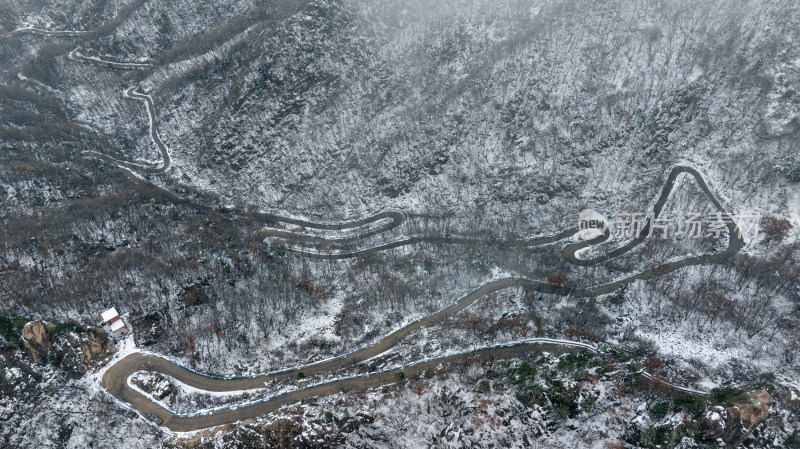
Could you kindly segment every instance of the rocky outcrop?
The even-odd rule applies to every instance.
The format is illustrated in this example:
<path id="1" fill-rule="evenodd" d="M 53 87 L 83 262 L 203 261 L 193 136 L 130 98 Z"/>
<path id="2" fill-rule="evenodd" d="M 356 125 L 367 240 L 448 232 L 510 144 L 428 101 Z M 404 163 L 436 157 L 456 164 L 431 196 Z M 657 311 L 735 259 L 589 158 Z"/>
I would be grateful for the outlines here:
<path id="1" fill-rule="evenodd" d="M 800 412 L 800 393 L 795 390 L 791 389 L 787 389 L 781 393 L 781 397 L 787 408 L 796 412 Z"/>
<path id="2" fill-rule="evenodd" d="M 183 299 L 187 305 L 196 305 L 204 303 L 208 301 L 208 296 L 206 292 L 205 287 L 208 283 L 203 282 L 199 283 L 196 283 L 184 288 Z"/>
<path id="3" fill-rule="evenodd" d="M 103 359 L 112 353 L 115 352 L 116 348 L 102 328 L 93 328 L 85 332 L 85 341 L 82 347 L 81 354 L 81 363 L 87 366 L 92 362 Z"/>
<path id="4" fill-rule="evenodd" d="M 705 413 L 700 424 L 701 437 L 705 440 L 715 440 L 723 437 L 727 426 L 728 418 L 727 410 L 722 407 L 716 406 L 708 409 Z"/>
<path id="5" fill-rule="evenodd" d="M 25 324 L 23 328 L 23 346 L 28 352 L 35 363 L 40 363 L 52 346 L 50 334 L 56 327 L 53 323 L 42 321 L 32 321 Z"/>
<path id="6" fill-rule="evenodd" d="M 41 355 L 40 357 L 39 352 L 30 342 L 26 341 L 23 341 L 23 346 L 28 352 L 32 359 L 34 363 L 41 363 Z"/>
<path id="7" fill-rule="evenodd" d="M 732 442 L 739 441 L 747 436 L 765 419 L 774 400 L 766 390 L 756 390 L 748 393 L 749 402 L 739 402 L 730 407 L 715 406 L 708 409 L 701 420 L 700 425 L 701 437 L 705 440 L 715 440 L 721 438 L 725 441 Z"/>
<path id="8" fill-rule="evenodd" d="M 729 409 L 738 409 L 741 425 L 746 429 L 748 433 L 761 423 L 766 417 L 770 407 L 774 401 L 771 395 L 766 390 L 757 390 L 749 393 L 751 402 L 747 403 L 738 403 Z"/>
<path id="9" fill-rule="evenodd" d="M 23 326 L 23 347 L 30 355 L 31 360 L 35 363 L 49 363 L 76 375 L 80 375 L 86 372 L 90 366 L 114 353 L 116 349 L 113 343 L 102 328 L 91 328 L 81 331 L 78 325 L 68 326 L 70 332 L 61 331 L 56 333 L 56 324 L 44 321 L 32 321 Z"/>
<path id="10" fill-rule="evenodd" d="M 24 326 L 23 331 L 24 339 L 33 344 L 44 347 L 45 349 L 49 348 L 51 344 L 49 336 L 49 332 L 55 329 L 55 325 L 52 323 L 41 321 L 31 321 Z"/>

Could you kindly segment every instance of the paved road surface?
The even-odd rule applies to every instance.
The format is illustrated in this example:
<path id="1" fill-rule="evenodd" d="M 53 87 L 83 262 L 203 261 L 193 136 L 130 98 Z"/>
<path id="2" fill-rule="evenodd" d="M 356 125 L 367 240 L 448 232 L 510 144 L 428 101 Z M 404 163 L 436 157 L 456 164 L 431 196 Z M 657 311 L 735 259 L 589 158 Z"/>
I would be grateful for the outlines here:
<path id="1" fill-rule="evenodd" d="M 131 88 L 126 91 L 126 96 L 144 101 L 147 108 L 149 119 L 149 126 L 151 138 L 161 152 L 162 160 L 161 165 L 157 167 L 144 166 L 115 159 L 103 154 L 92 151 L 85 151 L 81 153 L 82 156 L 96 158 L 108 163 L 129 169 L 149 173 L 163 173 L 169 169 L 171 162 L 170 154 L 168 149 L 161 139 L 158 133 L 158 126 L 153 101 L 150 96 L 144 94 L 136 91 L 136 88 Z"/>
<path id="2" fill-rule="evenodd" d="M 264 399 L 258 402 L 231 409 L 218 410 L 208 414 L 190 415 L 175 415 L 159 406 L 127 384 L 127 378 L 139 370 L 153 370 L 173 377 L 179 380 L 210 391 L 235 391 L 244 386 L 263 387 L 256 379 L 215 379 L 201 376 L 159 357 L 140 354 L 131 354 L 113 365 L 104 375 L 103 384 L 116 398 L 129 404 L 141 414 L 151 413 L 163 419 L 161 425 L 173 431 L 186 432 L 226 424 L 267 414 L 285 405 L 295 403 L 314 396 L 322 396 L 362 389 L 373 388 L 396 382 L 396 373 L 402 371 L 407 377 L 444 364 L 461 362 L 472 359 L 485 362 L 514 357 L 529 357 L 544 351 L 556 354 L 581 351 L 587 348 L 583 345 L 568 342 L 554 343 L 534 340 L 507 346 L 486 348 L 466 353 L 443 357 L 407 365 L 401 368 L 336 380 Z"/>
<path id="3" fill-rule="evenodd" d="M 257 403 L 195 416 L 175 415 L 154 403 L 146 396 L 129 387 L 126 380 L 139 369 L 166 374 L 198 389 L 220 392 L 263 388 L 266 382 L 294 376 L 300 371 L 309 376 L 333 373 L 340 369 L 383 354 L 413 332 L 432 325 L 465 309 L 484 296 L 513 286 L 522 286 L 530 290 L 564 295 L 591 296 L 608 293 L 635 280 L 654 277 L 691 265 L 715 263 L 741 249 L 744 244 L 733 223 L 729 223 L 729 246 L 724 252 L 684 258 L 604 284 L 583 288 L 574 288 L 517 277 L 500 278 L 486 283 L 471 291 L 443 309 L 404 326 L 371 345 L 341 356 L 305 366 L 259 375 L 234 378 L 217 378 L 194 372 L 158 356 L 138 354 L 129 355 L 109 368 L 103 378 L 103 385 L 116 397 L 142 413 L 153 413 L 163 419 L 163 425 L 174 431 L 196 430 L 262 415 L 285 405 L 310 397 L 361 388 L 369 388 L 393 382 L 395 370 L 337 380 L 266 399 Z M 721 203 L 715 198 L 699 173 L 689 167 L 677 167 L 671 171 L 651 214 L 640 233 L 633 239 L 602 256 L 591 259 L 581 259 L 576 256 L 577 251 L 608 239 L 609 233 L 591 241 L 569 244 L 561 251 L 561 255 L 574 264 L 585 266 L 601 263 L 626 253 L 644 241 L 649 231 L 650 219 L 658 217 L 679 175 L 685 173 L 692 175 L 718 211 L 724 212 Z M 487 348 L 405 366 L 402 371 L 423 370 L 437 365 L 472 358 L 507 358 L 544 350 L 555 353 L 587 349 L 584 344 L 541 339 L 508 346 Z M 335 224 L 316 223 L 268 214 L 254 214 L 263 221 L 282 222 L 313 229 L 332 230 L 356 229 L 388 221 L 361 234 L 340 239 L 354 241 L 395 228 L 405 220 L 402 212 L 384 212 L 361 220 Z M 358 250 L 358 255 L 422 241 L 437 243 L 465 243 L 474 239 L 463 238 L 414 237 Z M 578 230 L 574 227 L 550 236 L 506 242 L 508 247 L 543 245 L 574 236 Z M 267 230 L 271 235 L 305 243 L 331 239 L 278 230 Z M 703 393 L 689 388 L 668 384 L 673 388 L 684 392 Z M 337 258 L 354 257 L 353 252 L 336 256 L 320 254 L 316 256 Z M 152 114 L 152 102 L 147 103 Z M 654 377 L 643 373 L 648 380 Z"/>

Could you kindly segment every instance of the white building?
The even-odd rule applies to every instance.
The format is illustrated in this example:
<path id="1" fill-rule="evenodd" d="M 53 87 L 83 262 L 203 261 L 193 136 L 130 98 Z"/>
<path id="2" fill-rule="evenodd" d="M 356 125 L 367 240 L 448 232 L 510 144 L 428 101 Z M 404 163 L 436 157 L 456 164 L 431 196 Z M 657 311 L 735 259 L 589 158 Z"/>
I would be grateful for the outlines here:
<path id="1" fill-rule="evenodd" d="M 101 314 L 103 322 L 103 326 L 107 333 L 109 333 L 117 337 L 121 337 L 127 334 L 129 331 L 127 327 L 115 308 L 112 307 Z"/>

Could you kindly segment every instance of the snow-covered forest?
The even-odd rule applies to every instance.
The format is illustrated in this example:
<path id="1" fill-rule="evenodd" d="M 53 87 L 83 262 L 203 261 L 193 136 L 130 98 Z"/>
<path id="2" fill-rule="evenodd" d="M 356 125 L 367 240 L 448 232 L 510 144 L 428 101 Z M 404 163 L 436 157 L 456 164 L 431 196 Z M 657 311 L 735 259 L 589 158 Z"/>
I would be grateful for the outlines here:
<path id="1" fill-rule="evenodd" d="M 800 4 L 789 0 L 613 1 L 547 0 L 413 2 L 332 0 L 282 1 L 40 0 L 0 3 L 0 447 L 393 447 L 800 448 Z M 402 336 L 364 360 L 319 374 L 298 370 L 252 390 L 209 392 L 168 374 L 142 368 L 125 381 L 126 388 L 179 415 L 212 410 L 314 387 L 323 392 L 244 420 L 186 432 L 173 430 L 111 394 L 105 375 L 132 353 L 158 356 L 211 376 L 247 376 L 314 364 L 378 345 L 395 332 Z M 571 231 L 584 208 L 612 218 L 635 212 L 653 220 L 696 213 L 757 217 L 757 235 L 705 235 L 697 239 L 656 233 L 637 242 L 614 235 L 588 245 Z M 503 351 L 504 357 L 482 356 L 487 349 L 537 338 L 587 344 L 593 351 Z M 337 380 L 398 369 L 385 383 L 338 391 Z M 132 333 L 118 338 L 103 331 L 99 313 L 114 306 Z M 430 369 L 415 364 L 439 358 L 444 362 Z"/>

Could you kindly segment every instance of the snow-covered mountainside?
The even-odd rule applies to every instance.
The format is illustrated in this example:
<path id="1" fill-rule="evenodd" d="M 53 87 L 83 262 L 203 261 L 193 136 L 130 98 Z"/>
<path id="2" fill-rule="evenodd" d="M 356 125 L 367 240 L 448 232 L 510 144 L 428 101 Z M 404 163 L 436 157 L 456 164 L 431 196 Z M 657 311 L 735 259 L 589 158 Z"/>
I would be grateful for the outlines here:
<path id="1" fill-rule="evenodd" d="M 43 0 L 0 5 L 0 447 L 393 447 L 800 448 L 800 3 L 795 1 L 717 0 L 659 2 L 654 0 L 375 1 L 299 0 L 285 1 Z M 588 242 L 578 235 L 579 214 L 589 208 L 611 226 Z M 115 306 L 131 334 L 115 336 L 99 314 Z"/>

